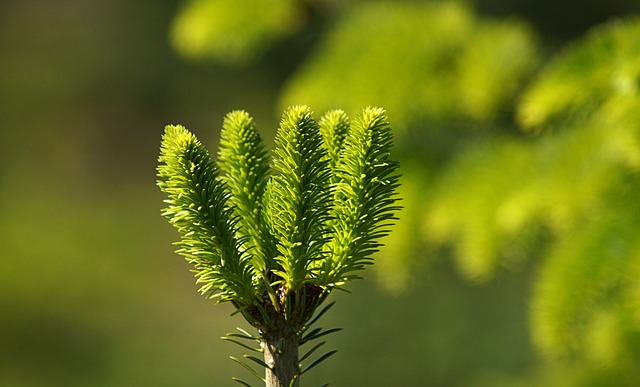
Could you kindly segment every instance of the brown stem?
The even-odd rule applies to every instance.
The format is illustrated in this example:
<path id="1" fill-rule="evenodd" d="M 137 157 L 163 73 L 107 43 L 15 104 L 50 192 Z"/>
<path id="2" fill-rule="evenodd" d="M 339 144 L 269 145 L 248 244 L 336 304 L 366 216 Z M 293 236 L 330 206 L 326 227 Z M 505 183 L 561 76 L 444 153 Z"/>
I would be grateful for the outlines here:
<path id="1" fill-rule="evenodd" d="M 246 309 L 245 317 L 257 327 L 260 333 L 262 347 L 264 354 L 264 360 L 267 366 L 265 373 L 266 387 L 299 387 L 300 381 L 299 347 L 301 334 L 305 325 L 309 320 L 315 310 L 329 294 L 319 286 L 310 283 L 305 285 L 301 290 L 287 292 L 282 286 L 277 293 L 276 306 L 272 306 L 273 298 L 263 297 L 263 304 L 256 307 L 251 307 Z"/>
<path id="2" fill-rule="evenodd" d="M 293 330 L 281 330 L 262 337 L 261 345 L 263 349 L 265 362 L 268 366 L 265 377 L 266 381 L 266 387 L 299 387 L 300 371 L 298 357 L 299 337 Z"/>

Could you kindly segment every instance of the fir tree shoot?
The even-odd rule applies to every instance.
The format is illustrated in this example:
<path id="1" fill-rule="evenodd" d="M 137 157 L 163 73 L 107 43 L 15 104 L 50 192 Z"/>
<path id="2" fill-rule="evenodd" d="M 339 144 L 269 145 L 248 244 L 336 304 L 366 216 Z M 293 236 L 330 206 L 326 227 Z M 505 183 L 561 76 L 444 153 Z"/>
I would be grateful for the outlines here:
<path id="1" fill-rule="evenodd" d="M 299 346 L 338 330 L 309 329 L 334 303 L 319 308 L 332 291 L 359 277 L 356 273 L 372 262 L 372 255 L 381 246 L 380 239 L 388 234 L 397 213 L 398 163 L 389 157 L 393 139 L 384 109 L 367 107 L 352 121 L 340 110 L 330 111 L 317 121 L 307 106 L 292 106 L 285 111 L 276 135 L 274 153 L 269 155 L 251 117 L 244 111 L 231 111 L 224 120 L 216 163 L 195 136 L 182 126 L 166 126 L 161 145 L 158 172 L 158 186 L 168 196 L 163 214 L 181 235 L 178 252 L 192 264 L 202 293 L 221 302 L 231 302 L 248 322 L 258 330 L 257 337 L 241 329 L 241 334 L 228 334 L 224 339 L 264 354 L 264 361 L 248 354 L 243 357 L 265 368 L 265 377 L 242 360 L 232 358 L 269 386 L 299 386 L 301 375 L 335 353 L 330 351 L 301 366 L 324 342 L 320 342 L 300 357 Z M 260 344 L 260 348 L 252 348 L 251 342 Z M 235 378 L 240 384 L 249 385 L 245 381 Z"/>

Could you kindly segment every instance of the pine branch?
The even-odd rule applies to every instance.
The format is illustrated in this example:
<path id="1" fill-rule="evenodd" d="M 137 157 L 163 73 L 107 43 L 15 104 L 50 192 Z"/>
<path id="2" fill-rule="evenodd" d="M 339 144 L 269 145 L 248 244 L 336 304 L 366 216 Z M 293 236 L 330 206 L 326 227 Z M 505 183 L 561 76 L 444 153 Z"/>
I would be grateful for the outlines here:
<path id="1" fill-rule="evenodd" d="M 319 129 L 308 108 L 304 106 L 295 106 L 285 111 L 275 140 L 276 148 L 272 165 L 273 175 L 268 187 L 268 217 L 273 235 L 277 238 L 279 255 L 276 259 L 283 268 L 275 273 L 282 277 L 285 288 L 296 292 L 307 280 L 314 265 L 325 257 L 321 247 L 327 240 L 329 231 L 326 223 L 330 204 L 329 195 L 329 180 L 331 176 Z"/>
<path id="2" fill-rule="evenodd" d="M 221 301 L 235 300 L 249 305 L 252 301 L 254 292 L 251 283 L 251 268 L 246 259 L 246 255 L 241 253 L 241 243 L 236 237 L 236 220 L 228 208 L 227 203 L 229 196 L 225 186 L 219 181 L 217 169 L 206 150 L 196 138 L 182 126 L 167 126 L 162 141 L 158 172 L 158 187 L 170 197 L 165 201 L 168 205 L 163 214 L 178 230 L 182 237 L 180 242 L 175 243 L 181 248 L 177 251 L 194 265 L 198 283 L 202 283 L 201 292 L 211 298 L 219 296 Z"/>
<path id="3" fill-rule="evenodd" d="M 341 110 L 333 110 L 326 113 L 319 121 L 320 134 L 322 134 L 324 145 L 327 151 L 327 156 L 332 170 L 334 171 L 339 162 L 339 159 L 350 124 L 349 119 L 345 112 Z"/>
<path id="4" fill-rule="evenodd" d="M 391 159 L 389 154 L 393 139 L 384 111 L 378 108 L 366 108 L 354 121 L 348 134 L 336 170 L 337 182 L 334 187 L 334 198 L 335 206 L 332 212 L 335 224 L 335 236 L 330 245 L 331 256 L 325 262 L 323 269 L 323 283 L 339 285 L 352 278 L 358 278 L 351 272 L 364 269 L 365 265 L 371 262 L 370 256 L 381 244 L 376 240 L 387 235 L 394 216 L 399 207 L 394 204 L 399 177 L 396 173 L 399 164 Z"/>
<path id="5" fill-rule="evenodd" d="M 637 65 L 639 56 L 636 41 L 640 33 L 640 18 L 630 17 L 595 27 L 579 42 L 566 48 L 542 70 L 536 81 L 524 94 L 517 110 L 517 116 L 523 127 L 529 130 L 537 131 L 555 126 L 566 127 L 591 116 L 598 111 L 606 102 L 619 99 L 637 99 L 638 75 Z"/>
<path id="6" fill-rule="evenodd" d="M 276 266 L 271 262 L 266 262 L 274 256 L 275 249 L 266 229 L 262 218 L 260 206 L 268 177 L 269 167 L 269 159 L 261 137 L 257 132 L 252 118 L 245 111 L 235 111 L 228 113 L 224 120 L 218 155 L 218 163 L 221 170 L 225 173 L 221 178 L 226 184 L 231 194 L 229 202 L 238 220 L 238 234 L 248 239 L 244 246 L 254 258 L 253 264 L 257 269 L 264 272 L 266 268 Z"/>
<path id="7" fill-rule="evenodd" d="M 569 239 L 563 240 L 551 246 L 549 259 L 542 266 L 532 299 L 533 338 L 544 354 L 551 359 L 564 357 L 583 351 L 593 354 L 594 359 L 606 364 L 638 358 L 633 348 L 637 330 L 632 327 L 632 332 L 624 331 L 622 322 L 637 313 L 637 278 L 639 258 L 636 252 L 638 248 L 637 235 L 640 219 L 637 204 L 631 207 L 618 197 L 616 202 L 595 220 L 583 223 L 580 229 Z M 603 344 L 614 350 L 602 353 Z M 613 326 L 600 320 L 605 316 Z M 631 210 L 624 213 L 620 209 Z M 608 342 L 601 341 L 604 336 Z"/>

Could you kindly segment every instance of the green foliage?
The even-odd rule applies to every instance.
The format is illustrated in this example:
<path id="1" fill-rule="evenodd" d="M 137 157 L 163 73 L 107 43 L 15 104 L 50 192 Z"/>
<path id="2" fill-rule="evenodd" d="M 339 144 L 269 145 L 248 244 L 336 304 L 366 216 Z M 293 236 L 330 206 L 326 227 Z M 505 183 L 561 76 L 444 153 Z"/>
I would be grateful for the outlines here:
<path id="1" fill-rule="evenodd" d="M 521 250 L 512 248 L 522 236 L 522 219 L 525 215 L 534 216 L 538 214 L 523 207 L 512 208 L 517 204 L 535 199 L 539 193 L 532 187 L 525 184 L 522 179 L 531 173 L 530 155 L 531 151 L 526 145 L 504 140 L 479 144 L 459 157 L 440 178 L 428 201 L 428 209 L 425 213 L 422 231 L 427 239 L 436 243 L 455 241 L 453 248 L 463 273 L 474 279 L 485 279 L 495 270 L 501 258 L 507 262 L 520 259 Z M 502 197 L 506 190 L 514 191 L 510 201 Z"/>
<path id="2" fill-rule="evenodd" d="M 536 41 L 528 26 L 521 21 L 510 19 L 500 21 L 476 18 L 469 8 L 457 2 L 388 2 L 371 2 L 355 7 L 338 21 L 306 63 L 289 81 L 283 95 L 281 105 L 299 101 L 326 109 L 342 106 L 348 111 L 355 111 L 358 107 L 373 101 L 384 105 L 397 122 L 396 128 L 404 130 L 413 125 L 424 126 L 424 120 L 442 122 L 461 116 L 480 121 L 490 122 L 501 116 L 523 80 L 532 71 L 536 61 Z"/>
<path id="3" fill-rule="evenodd" d="M 525 129 L 538 132 L 555 129 L 536 138 L 499 134 L 486 135 L 467 146 L 438 175 L 429 178 L 420 168 L 405 167 L 405 176 L 427 182 L 416 189 L 426 193 L 412 200 L 407 194 L 405 204 L 414 210 L 397 225 L 403 230 L 421 229 L 424 240 L 437 244 L 451 244 L 460 268 L 472 279 L 489 279 L 500 267 L 515 267 L 542 254 L 544 258 L 532 301 L 533 338 L 545 354 L 554 359 L 580 353 L 599 364 L 620 366 L 632 364 L 638 357 L 637 288 L 632 280 L 637 264 L 633 234 L 640 225 L 632 194 L 637 191 L 636 171 L 640 160 L 638 87 L 640 74 L 639 24 L 635 19 L 615 22 L 594 31 L 580 43 L 570 47 L 547 65 L 519 99 L 513 97 L 535 65 L 534 39 L 523 23 L 475 19 L 465 7 L 452 3 L 424 5 L 402 5 L 378 4 L 357 8 L 342 19 L 301 72 L 291 80 L 282 101 L 298 100 L 325 107 L 336 101 L 331 90 L 342 89 L 342 106 L 382 100 L 403 127 L 424 127 L 424 122 L 460 122 L 461 116 L 489 127 L 500 123 L 501 114 L 515 109 L 517 122 Z M 413 140 L 430 136 L 413 129 L 401 134 Z M 391 255 L 408 249 L 391 241 Z M 429 29 L 412 27 L 413 20 L 431 25 Z M 392 87 L 369 79 L 392 79 Z M 404 58 L 399 61 L 384 61 L 383 57 Z M 414 153 L 410 158 L 419 159 L 425 157 Z M 398 74 L 409 74 L 413 76 L 394 78 Z M 422 29 L 424 36 L 414 33 Z"/>
<path id="4" fill-rule="evenodd" d="M 286 109 L 275 139 L 276 148 L 270 160 L 250 115 L 242 111 L 230 112 L 224 120 L 218 162 L 224 175 L 220 176 L 217 165 L 194 135 L 181 126 L 167 126 L 162 142 L 158 171 L 160 189 L 168 195 L 167 206 L 163 213 L 182 235 L 178 252 L 194 265 L 198 282 L 203 283 L 201 291 L 210 297 L 219 297 L 219 302 L 230 301 L 249 322 L 256 327 L 267 344 L 275 336 L 291 331 L 301 345 L 337 330 L 308 329 L 327 308 L 310 321 L 315 311 L 333 289 L 357 277 L 354 272 L 361 270 L 381 244 L 378 239 L 388 234 L 395 212 L 400 208 L 395 205 L 398 185 L 397 162 L 390 159 L 392 137 L 384 110 L 366 107 L 352 124 L 344 112 L 331 110 L 317 124 L 308 107 L 299 105 Z M 309 364 L 305 370 L 310 369 L 333 354 L 329 352 Z M 244 357 L 255 362 L 256 358 Z"/>
<path id="5" fill-rule="evenodd" d="M 342 111 L 331 111 L 320 120 L 322 127 L 316 123 L 309 108 L 295 105 L 284 113 L 276 139 L 276 147 L 271 163 L 251 118 L 245 111 L 230 112 L 224 120 L 218 162 L 225 175 L 221 176 L 206 150 L 194 136 L 181 126 L 168 126 L 162 141 L 159 172 L 161 190 L 167 194 L 169 207 L 163 213 L 182 235 L 179 252 L 195 265 L 205 293 L 222 297 L 221 301 L 233 300 L 247 306 L 252 305 L 264 285 L 262 276 L 271 278 L 269 285 L 279 284 L 289 291 L 299 291 L 306 282 L 327 288 L 343 284 L 354 277 L 352 272 L 363 269 L 363 264 L 380 245 L 378 239 L 387 235 L 396 210 L 397 163 L 389 158 L 392 137 L 383 109 L 365 108 L 352 125 Z M 330 160 L 336 165 L 331 169 Z"/>
<path id="6" fill-rule="evenodd" d="M 211 159 L 208 152 L 196 138 L 182 126 L 168 126 L 163 137 L 158 172 L 160 189 L 168 195 L 166 202 L 168 206 L 163 213 L 182 235 L 178 252 L 194 265 L 198 281 L 204 284 L 200 291 L 210 297 L 220 297 L 221 301 L 238 301 L 244 304 L 252 304 L 256 296 L 252 286 L 252 271 L 248 261 L 248 256 L 240 250 L 241 242 L 236 234 L 236 221 L 227 203 L 229 194 L 219 179 L 217 167 Z"/>
<path id="7" fill-rule="evenodd" d="M 370 109 L 365 111 L 354 121 L 344 142 L 344 146 L 335 169 L 334 200 L 336 204 L 333 209 L 332 216 L 335 237 L 329 245 L 330 258 L 324 262 L 321 274 L 325 283 L 339 284 L 356 277 L 349 272 L 364 269 L 365 264 L 370 263 L 370 255 L 375 252 L 380 245 L 378 239 L 387 235 L 395 212 L 398 208 L 395 204 L 395 192 L 398 185 L 398 176 L 394 175 L 398 164 L 389 158 L 389 153 L 392 143 L 392 136 L 383 111 L 379 109 Z"/>
<path id="8" fill-rule="evenodd" d="M 233 111 L 226 116 L 222 127 L 218 158 L 218 163 L 224 174 L 220 179 L 226 183 L 229 191 L 229 204 L 239 225 L 238 230 L 239 236 L 246 239 L 243 249 L 251 250 L 253 260 L 252 265 L 259 271 L 265 271 L 267 266 L 273 267 L 273 262 L 266 262 L 274 257 L 273 246 L 270 242 L 260 208 L 268 178 L 269 168 L 269 158 L 260 136 L 257 132 L 252 118 L 245 111 Z"/>
<path id="9" fill-rule="evenodd" d="M 334 172 L 340 160 L 340 156 L 345 138 L 348 132 L 350 123 L 347 114 L 339 110 L 333 110 L 324 115 L 319 122 L 320 132 L 322 135 L 330 166 Z"/>
<path id="10" fill-rule="evenodd" d="M 533 139 L 503 139 L 474 147 L 449 168 L 429 204 L 425 232 L 430 239 L 454 243 L 462 268 L 472 277 L 489 277 L 499 266 L 537 251 L 543 251 L 545 256 L 533 297 L 532 315 L 534 339 L 546 355 L 555 358 L 579 353 L 599 364 L 620 367 L 628 366 L 640 360 L 637 272 L 639 261 L 637 238 L 640 220 L 635 194 L 639 187 L 637 172 L 640 149 L 640 94 L 640 49 L 636 43 L 640 37 L 640 20 L 628 19 L 597 28 L 582 41 L 561 53 L 542 72 L 539 79 L 528 88 L 518 108 L 518 115 L 524 127 L 542 131 L 554 128 Z M 536 243 L 542 235 L 548 235 L 544 248 Z M 452 196 L 451 192 L 465 193 Z"/>
<path id="11" fill-rule="evenodd" d="M 403 195 L 408 210 L 397 225 L 405 238 L 390 240 L 380 256 L 378 268 L 379 278 L 390 290 L 401 291 L 411 283 L 411 273 L 429 259 L 422 252 L 434 249 L 422 243 L 421 229 L 432 182 L 444 162 L 452 157 L 461 144 L 502 131 L 508 126 L 510 113 L 515 109 L 516 96 L 533 72 L 539 60 L 537 39 L 527 24 L 516 19 L 497 20 L 477 17 L 468 6 L 458 2 L 374 2 L 355 5 L 338 20 L 309 58 L 288 82 L 281 98 L 281 105 L 299 100 L 328 110 L 337 104 L 349 111 L 363 104 L 383 104 L 394 118 L 396 135 L 403 150 L 403 186 L 408 187 Z"/>
<path id="12" fill-rule="evenodd" d="M 296 30 L 298 26 L 299 14 L 300 10 L 296 8 L 296 0 L 246 0 L 241 2 L 234 0 L 190 0 L 185 4 L 174 22 L 172 33 L 172 41 L 175 48 L 186 57 L 195 59 L 212 58 L 225 63 L 246 63 L 256 58 L 272 43 Z"/>
<path id="13" fill-rule="evenodd" d="M 610 103 L 617 103 L 618 99 L 625 100 L 634 99 L 638 91 L 638 78 L 640 74 L 640 49 L 635 38 L 640 35 L 640 25 L 636 17 L 625 20 L 615 20 L 608 24 L 594 29 L 583 41 L 568 48 L 543 70 L 538 81 L 528 89 L 518 110 L 520 121 L 525 128 L 533 128 L 552 125 L 558 121 L 575 120 L 585 116 L 593 117 Z"/>
<path id="14" fill-rule="evenodd" d="M 617 371 L 640 361 L 637 272 L 638 260 L 635 232 L 640 225 L 634 193 L 638 191 L 637 171 L 640 164 L 640 97 L 640 23 L 637 18 L 609 22 L 555 56 L 527 86 L 541 59 L 536 37 L 527 24 L 514 18 L 493 19 L 477 16 L 462 2 L 401 2 L 357 2 L 334 23 L 301 68 L 288 81 L 280 101 L 281 106 L 302 102 L 327 110 L 339 105 L 349 112 L 368 104 L 385 105 L 393 118 L 402 149 L 404 205 L 410 209 L 396 225 L 402 238 L 391 239 L 377 263 L 383 282 L 400 291 L 409 282 L 413 267 L 438 246 L 452 247 L 451 251 L 466 277 L 487 281 L 503 268 L 514 269 L 534 260 L 541 266 L 533 292 L 531 316 L 534 341 L 549 358 L 581 357 Z M 345 200 L 356 192 L 335 180 L 342 169 L 339 156 L 349 144 L 344 131 L 344 117 L 337 114 L 319 123 L 331 174 L 332 197 Z M 358 214 L 333 207 L 330 211 L 330 227 L 340 229 L 342 219 L 349 219 L 340 234 L 356 233 Z M 355 278 L 355 271 L 332 278 L 322 266 L 312 266 L 318 277 L 337 284 L 343 279 Z M 335 245 L 337 237 L 322 250 L 338 261 L 343 255 Z M 368 263 L 362 258 L 352 269 Z"/>
<path id="15" fill-rule="evenodd" d="M 273 177 L 268 186 L 270 201 L 265 205 L 266 215 L 272 235 L 277 241 L 278 255 L 276 259 L 282 269 L 271 268 L 281 278 L 285 287 L 297 291 L 310 279 L 318 276 L 315 269 L 325 257 L 323 247 L 328 240 L 331 231 L 328 226 L 329 209 L 331 204 L 329 199 L 330 191 L 329 182 L 331 171 L 326 160 L 326 152 L 322 144 L 322 137 L 316 123 L 307 107 L 297 106 L 286 111 L 275 139 L 276 145 L 272 167 Z"/>
<path id="16" fill-rule="evenodd" d="M 609 209 L 597 219 L 591 220 L 575 231 L 571 237 L 559 240 L 549 254 L 548 261 L 544 264 L 536 287 L 533 303 L 534 338 L 546 355 L 554 358 L 579 353 L 597 364 L 621 368 L 637 365 L 640 345 L 637 316 L 639 303 L 638 290 L 638 270 L 640 245 L 638 244 L 637 231 L 640 224 L 637 203 L 627 203 L 615 209 Z M 631 197 L 617 198 L 627 202 Z"/>

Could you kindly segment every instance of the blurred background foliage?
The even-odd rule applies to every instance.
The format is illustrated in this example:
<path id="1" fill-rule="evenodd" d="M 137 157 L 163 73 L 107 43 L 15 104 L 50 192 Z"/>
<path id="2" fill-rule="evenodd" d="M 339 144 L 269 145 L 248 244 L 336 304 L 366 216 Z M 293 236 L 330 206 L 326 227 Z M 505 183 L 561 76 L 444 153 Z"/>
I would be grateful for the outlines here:
<path id="1" fill-rule="evenodd" d="M 481 278 L 492 274 L 498 266 L 519 261 L 524 255 L 537 260 L 540 267 L 532 296 L 531 323 L 534 341 L 546 356 L 553 358 L 573 356 L 587 359 L 595 364 L 631 373 L 638 363 L 638 332 L 639 325 L 637 280 L 639 213 L 634 193 L 639 190 L 637 175 L 640 133 L 638 84 L 640 79 L 640 23 L 636 17 L 593 28 L 584 38 L 557 54 L 525 91 L 517 108 L 517 119 L 523 129 L 545 131 L 532 138 L 499 140 L 474 146 L 447 168 L 427 206 L 424 228 L 427 238 L 451 242 L 464 272 L 469 276 Z"/>
<path id="2" fill-rule="evenodd" d="M 336 294 L 338 302 L 323 324 L 346 328 L 329 341 L 339 354 L 305 378 L 305 384 L 359 385 L 510 386 L 633 386 L 638 379 L 640 352 L 638 204 L 640 45 L 640 6 L 636 1 L 478 0 L 474 2 L 283 0 L 44 1 L 0 2 L 0 116 L 4 125 L 0 145 L 0 237 L 3 255 L 0 277 L 0 386 L 232 385 L 230 377 L 244 372 L 226 358 L 236 350 L 217 338 L 242 323 L 227 306 L 215 306 L 198 296 L 188 265 L 172 253 L 169 243 L 178 237 L 160 216 L 162 196 L 155 186 L 155 169 L 161 130 L 168 123 L 183 123 L 214 149 L 225 112 L 240 108 L 249 110 L 270 142 L 283 106 L 306 102 L 319 114 L 332 107 L 352 113 L 366 104 L 385 106 L 395 131 L 397 157 L 402 161 L 404 212 L 369 276 L 378 280 L 354 283 L 353 294 Z"/>
<path id="3" fill-rule="evenodd" d="M 172 30 L 172 41 L 181 54 L 187 57 L 195 59 L 211 59 L 230 64 L 240 64 L 248 62 L 258 57 L 276 41 L 297 30 L 301 23 L 304 23 L 303 15 L 299 13 L 294 0 L 288 1 L 254 0 L 246 1 L 242 6 L 242 12 L 237 12 L 238 2 L 233 0 L 225 1 L 191 1 L 182 9 L 177 17 Z"/>

